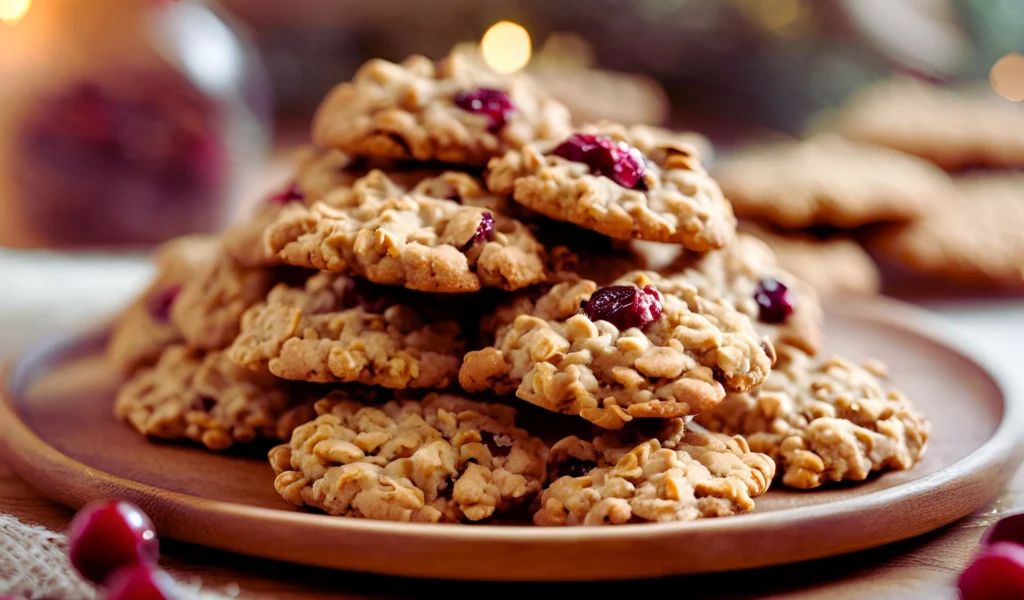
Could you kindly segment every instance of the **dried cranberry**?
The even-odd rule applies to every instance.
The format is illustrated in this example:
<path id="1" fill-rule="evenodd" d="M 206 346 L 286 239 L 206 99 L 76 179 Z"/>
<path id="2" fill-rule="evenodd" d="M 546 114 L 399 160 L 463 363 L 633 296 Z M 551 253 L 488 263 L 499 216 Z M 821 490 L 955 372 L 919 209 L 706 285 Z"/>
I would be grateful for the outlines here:
<path id="1" fill-rule="evenodd" d="M 556 477 L 568 476 L 571 477 L 582 477 L 597 467 L 597 463 L 590 460 L 586 460 L 573 456 L 569 456 L 556 467 Z"/>
<path id="2" fill-rule="evenodd" d="M 159 552 L 158 541 L 153 524 L 139 508 L 129 503 L 115 500 L 94 502 L 81 509 L 74 517 L 69 527 L 69 558 L 76 570 L 86 579 L 98 584 L 103 582 L 115 569 L 138 564 L 146 565 L 155 563 Z"/>
<path id="3" fill-rule="evenodd" d="M 293 183 L 287 189 L 272 196 L 269 201 L 274 204 L 285 204 L 304 201 L 305 197 L 303 192 L 299 188 L 297 184 Z"/>
<path id="4" fill-rule="evenodd" d="M 173 579 L 167 572 L 147 565 L 142 564 L 125 567 L 114 571 L 104 584 L 106 600 L 175 600 L 182 597 Z"/>
<path id="5" fill-rule="evenodd" d="M 958 578 L 958 589 L 963 600 L 1013 599 L 1024 597 L 1024 547 L 1014 542 L 997 542 L 984 548 Z"/>
<path id="6" fill-rule="evenodd" d="M 504 127 L 513 112 L 518 110 L 505 92 L 500 90 L 487 88 L 481 88 L 471 92 L 459 92 L 454 99 L 454 103 L 461 109 L 472 113 L 486 115 L 489 121 L 488 131 L 495 133 Z"/>
<path id="7" fill-rule="evenodd" d="M 641 152 L 622 141 L 617 142 L 609 137 L 578 133 L 572 135 L 553 150 L 552 154 L 574 162 L 579 162 L 588 165 L 594 174 L 607 177 L 623 187 L 631 189 L 645 189 L 646 185 L 643 178 L 646 168 L 646 161 Z"/>
<path id="8" fill-rule="evenodd" d="M 773 278 L 765 278 L 759 282 L 754 294 L 755 300 L 759 306 L 759 319 L 766 323 L 782 323 L 792 314 L 794 306 L 794 298 L 792 292 L 784 284 Z"/>
<path id="9" fill-rule="evenodd" d="M 215 407 L 217 403 L 215 399 L 208 396 L 202 395 L 194 399 L 191 406 L 196 410 L 208 413 Z"/>
<path id="10" fill-rule="evenodd" d="M 162 322 L 168 322 L 171 308 L 181 289 L 181 286 L 174 286 L 169 288 L 162 290 L 150 299 L 147 306 L 149 313 L 153 319 Z"/>
<path id="11" fill-rule="evenodd" d="M 659 318 L 662 312 L 661 295 L 656 289 L 649 285 L 641 289 L 632 285 L 605 287 L 595 292 L 588 301 L 583 303 L 582 307 L 586 315 L 593 321 L 604 320 L 623 330 L 633 327 L 642 328 Z"/>
<path id="12" fill-rule="evenodd" d="M 490 212 L 482 212 L 481 221 L 473 237 L 463 246 L 462 251 L 464 252 L 470 249 L 475 244 L 488 242 L 494 240 L 495 230 L 495 222 Z"/>

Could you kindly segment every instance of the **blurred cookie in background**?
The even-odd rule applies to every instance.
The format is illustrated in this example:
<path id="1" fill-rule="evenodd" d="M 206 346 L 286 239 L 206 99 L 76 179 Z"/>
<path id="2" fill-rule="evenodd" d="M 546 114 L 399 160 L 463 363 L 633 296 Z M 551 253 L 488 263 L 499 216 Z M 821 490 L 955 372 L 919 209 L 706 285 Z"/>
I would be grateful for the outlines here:
<path id="1" fill-rule="evenodd" d="M 950 192 L 948 175 L 927 161 L 889 149 L 855 143 L 833 135 L 822 135 L 803 141 L 783 141 L 751 145 L 721 160 L 712 172 L 739 217 L 759 220 L 783 229 L 800 229 L 819 226 L 848 229 L 882 222 L 904 222 L 921 216 L 934 201 Z"/>
<path id="2" fill-rule="evenodd" d="M 921 157 L 951 171 L 977 167 L 1000 168 L 1024 167 L 1024 106 L 999 95 L 987 85 L 968 88 L 949 88 L 910 78 L 897 78 L 874 84 L 852 95 L 845 106 L 830 116 L 820 117 L 817 127 L 830 129 L 852 140 L 883 146 Z"/>
<path id="3" fill-rule="evenodd" d="M 737 230 L 757 237 L 765 242 L 774 252 L 780 267 L 791 273 L 812 287 L 823 298 L 847 296 L 851 295 L 868 296 L 877 294 L 880 288 L 881 278 L 879 270 L 870 256 L 857 242 L 845 237 L 821 238 L 802 232 L 782 232 L 748 221 L 741 221 Z"/>
<path id="4" fill-rule="evenodd" d="M 1020 235 L 1024 227 L 1024 173 L 998 172 L 969 175 L 954 179 L 956 194 L 938 204 L 919 221 L 884 229 L 868 238 L 868 249 L 884 261 L 890 261 L 911 272 L 947 282 L 975 288 L 1024 290 L 1024 238 Z"/>

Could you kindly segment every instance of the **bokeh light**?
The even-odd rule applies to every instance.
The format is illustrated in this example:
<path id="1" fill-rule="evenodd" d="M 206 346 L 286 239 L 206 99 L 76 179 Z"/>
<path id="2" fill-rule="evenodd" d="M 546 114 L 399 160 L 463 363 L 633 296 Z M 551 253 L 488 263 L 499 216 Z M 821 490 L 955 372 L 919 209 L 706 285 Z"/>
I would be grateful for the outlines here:
<path id="1" fill-rule="evenodd" d="M 0 20 L 9 25 L 15 25 L 19 23 L 28 12 L 32 4 L 32 0 L 0 0 Z"/>
<path id="2" fill-rule="evenodd" d="M 992 67 L 990 71 L 990 82 L 994 90 L 1000 95 L 1009 100 L 1016 101 L 1024 101 L 1024 55 L 1014 52 L 1001 57 Z"/>
<path id="3" fill-rule="evenodd" d="M 531 38 L 525 28 L 518 24 L 508 21 L 501 21 L 491 26 L 486 32 L 481 40 L 480 49 L 484 60 L 490 68 L 500 73 L 512 73 L 523 69 L 529 62 L 532 52 Z"/>

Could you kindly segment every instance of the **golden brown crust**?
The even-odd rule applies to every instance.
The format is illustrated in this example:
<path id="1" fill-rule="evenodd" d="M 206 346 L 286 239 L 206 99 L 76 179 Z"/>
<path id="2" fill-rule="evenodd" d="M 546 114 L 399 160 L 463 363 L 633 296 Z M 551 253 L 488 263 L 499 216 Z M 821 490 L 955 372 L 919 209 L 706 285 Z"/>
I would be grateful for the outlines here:
<path id="1" fill-rule="evenodd" d="M 593 321 L 578 309 L 599 288 L 593 281 L 581 280 L 560 283 L 535 301 L 524 296 L 497 310 L 491 326 L 496 333 L 494 346 L 466 354 L 458 380 L 467 391 L 494 389 L 499 395 L 515 391 L 519 398 L 552 411 L 580 416 L 604 428 L 617 429 L 635 418 L 667 418 L 693 414 L 712 408 L 724 395 L 726 389 L 748 389 L 759 384 L 770 370 L 771 360 L 748 319 L 728 304 L 699 296 L 696 288 L 681 281 L 668 281 L 653 273 L 636 272 L 615 283 L 619 285 L 652 286 L 661 293 L 662 316 L 644 328 L 621 331 L 606 320 Z"/>
<path id="2" fill-rule="evenodd" d="M 328 514 L 382 520 L 441 522 L 475 522 L 498 516 L 529 502 L 539 492 L 545 476 L 546 444 L 515 426 L 515 412 L 511 407 L 476 402 L 448 394 L 429 394 L 419 401 L 397 400 L 378 406 L 366 406 L 334 394 L 316 403 L 317 419 L 295 429 L 290 442 L 272 450 L 269 456 L 276 473 L 275 488 L 290 503 L 318 508 Z"/>
<path id="3" fill-rule="evenodd" d="M 750 450 L 743 438 L 705 433 L 684 425 L 681 419 L 674 419 L 653 439 L 638 441 L 636 435 L 606 434 L 589 443 L 574 436 L 561 440 L 551 448 L 548 476 L 554 479 L 542 494 L 533 522 L 538 525 L 611 525 L 644 522 L 686 521 L 748 513 L 754 509 L 753 499 L 766 491 L 775 474 L 775 465 L 769 457 Z"/>
<path id="4" fill-rule="evenodd" d="M 565 221 L 620 239 L 639 239 L 682 244 L 691 250 L 704 251 L 725 246 L 734 236 L 736 222 L 729 204 L 724 198 L 716 182 L 707 174 L 698 157 L 698 151 L 685 136 L 646 126 L 623 127 L 605 123 L 582 128 L 582 133 L 606 136 L 636 148 L 648 159 L 644 179 L 646 191 L 627 189 L 607 177 L 592 174 L 587 165 L 549 154 L 563 139 L 533 143 L 489 162 L 486 185 L 495 193 L 511 195 L 519 203 L 550 218 Z"/>
<path id="5" fill-rule="evenodd" d="M 714 431 L 744 436 L 754 451 L 765 453 L 776 460 L 784 485 L 802 489 L 818 487 L 829 481 L 862 481 L 875 471 L 908 469 L 918 462 L 924 453 L 930 430 L 930 422 L 898 391 L 886 389 L 884 371 L 879 363 L 869 363 L 863 368 L 840 356 L 816 361 L 794 348 L 780 348 L 782 356 L 767 381 L 758 389 L 742 394 L 731 394 L 714 410 L 696 417 L 696 421 Z"/>
<path id="6" fill-rule="evenodd" d="M 412 56 L 397 64 L 379 59 L 370 60 L 360 68 L 351 82 L 342 83 L 329 93 L 315 115 L 312 132 L 314 144 L 321 148 L 335 148 L 352 154 L 483 166 L 490 158 L 538 139 L 560 137 L 567 132 L 570 121 L 569 113 L 561 104 L 549 99 L 526 77 L 502 77 L 456 53 L 436 64 L 423 56 Z M 506 92 L 516 109 L 498 131 L 491 131 L 488 117 L 466 111 L 455 105 L 454 98 L 459 92 L 472 92 L 482 88 L 499 89 Z"/>

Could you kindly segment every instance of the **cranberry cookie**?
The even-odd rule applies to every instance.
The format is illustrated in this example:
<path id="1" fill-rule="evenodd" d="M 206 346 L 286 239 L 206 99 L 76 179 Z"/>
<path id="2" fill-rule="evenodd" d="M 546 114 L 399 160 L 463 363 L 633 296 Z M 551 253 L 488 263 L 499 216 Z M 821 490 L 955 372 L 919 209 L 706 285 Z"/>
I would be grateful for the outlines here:
<path id="1" fill-rule="evenodd" d="M 695 420 L 713 431 L 744 436 L 752 450 L 770 455 L 777 461 L 783 484 L 800 489 L 816 488 L 829 481 L 862 481 L 875 471 L 908 469 L 918 462 L 924 454 L 931 424 L 902 393 L 888 389 L 883 365 L 871 362 L 861 367 L 840 356 L 817 361 L 796 349 L 784 347 L 779 349 L 780 359 L 769 378 L 761 387 L 743 394 L 731 394 L 712 411 L 696 416 Z"/>
<path id="2" fill-rule="evenodd" d="M 529 503 L 542 488 L 548 449 L 543 442 L 515 426 L 515 410 L 507 406 L 482 403 L 447 394 L 429 394 L 419 401 L 395 400 L 379 406 L 366 406 L 335 393 L 316 403 L 317 419 L 296 428 L 289 443 L 274 448 L 268 456 L 277 475 L 274 486 L 285 500 L 298 506 L 311 506 L 333 515 L 396 521 L 443 522 L 476 522 L 498 516 Z"/>
<path id="3" fill-rule="evenodd" d="M 564 106 L 546 97 L 529 78 L 501 76 L 460 54 L 452 54 L 437 64 L 422 56 L 412 56 L 398 64 L 379 59 L 369 61 L 360 68 L 352 82 L 340 84 L 329 93 L 315 115 L 312 130 L 313 141 L 317 147 L 337 149 L 350 154 L 421 161 L 432 161 L 483 166 L 491 158 L 539 139 L 563 137 L 569 130 L 571 116 Z"/>
<path id="4" fill-rule="evenodd" d="M 679 280 L 669 281 L 653 273 L 636 272 L 603 289 L 590 280 L 560 283 L 535 301 L 519 299 L 498 311 L 504 323 L 495 324 L 496 336 L 493 347 L 466 353 L 458 379 L 466 391 L 496 390 L 500 394 L 515 392 L 519 398 L 552 411 L 580 416 L 603 428 L 618 429 L 635 418 L 666 418 L 690 415 L 712 408 L 724 397 L 726 390 L 747 390 L 760 384 L 769 373 L 774 356 L 770 343 L 759 339 L 748 318 L 723 301 L 700 296 L 696 287 Z"/>
<path id="5" fill-rule="evenodd" d="M 674 419 L 665 423 L 653 439 L 637 440 L 638 435 L 605 434 L 590 442 L 572 436 L 557 442 L 551 449 L 548 469 L 551 482 L 543 491 L 533 520 L 536 525 L 614 525 L 631 523 L 684 521 L 749 513 L 755 508 L 753 499 L 767 490 L 775 474 L 775 465 L 770 457 L 751 451 L 743 438 L 709 434 L 683 424 L 683 419 Z"/>
<path id="6" fill-rule="evenodd" d="M 757 219 L 785 229 L 795 229 L 817 226 L 850 228 L 881 222 L 899 222 L 911 220 L 923 214 L 935 200 L 951 192 L 948 176 L 940 169 L 924 160 L 886 148 L 858 144 L 836 136 L 820 136 L 804 141 L 756 145 L 722 160 L 715 169 L 714 175 L 739 218 Z"/>
<path id="7" fill-rule="evenodd" d="M 183 285 L 192 278 L 217 255 L 217 243 L 214 237 L 196 235 L 178 238 L 167 242 L 156 251 L 154 258 L 156 273 L 153 280 L 139 296 L 116 318 L 107 348 L 108 359 L 122 372 L 131 373 L 140 367 L 154 364 L 159 359 L 165 348 L 182 340 L 181 334 L 171 319 L 171 309 Z"/>
<path id="8" fill-rule="evenodd" d="M 538 141 L 491 161 L 488 166 L 487 185 L 495 193 L 511 195 L 515 201 L 550 218 L 567 221 L 618 239 L 638 239 L 681 244 L 692 250 L 701 251 L 723 247 L 733 238 L 736 222 L 729 204 L 698 158 L 698 151 L 685 136 L 645 126 L 624 127 L 608 124 L 585 128 L 567 137 L 552 141 Z"/>
<path id="9" fill-rule="evenodd" d="M 120 390 L 115 401 L 115 414 L 146 437 L 168 440 L 190 439 L 216 451 L 226 450 L 237 443 L 249 442 L 259 438 L 287 440 L 294 427 L 313 418 L 312 403 L 304 403 L 305 396 L 288 389 L 286 383 L 268 374 L 257 373 L 238 367 L 221 352 L 215 351 L 204 355 L 185 346 L 178 345 L 167 348 L 156 365 L 138 372 Z"/>
<path id="10" fill-rule="evenodd" d="M 456 321 L 430 314 L 431 308 L 451 301 L 396 288 L 376 285 L 337 274 L 324 272 L 315 275 L 299 288 L 280 284 L 271 291 L 264 302 L 253 307 L 243 315 L 240 334 L 229 349 L 229 356 L 241 366 L 258 371 L 266 370 L 283 379 L 317 382 L 342 382 L 367 384 L 396 389 L 448 387 L 457 376 L 465 344 L 462 329 Z"/>
<path id="11" fill-rule="evenodd" d="M 287 264 L 362 276 L 376 283 L 404 286 L 415 290 L 435 292 L 467 292 L 490 286 L 513 291 L 542 281 L 546 278 L 544 249 L 521 222 L 498 213 L 416 193 L 408 193 L 380 171 L 373 171 L 350 189 L 337 191 L 312 207 L 285 215 L 269 228 L 266 239 L 271 249 Z"/>
<path id="12" fill-rule="evenodd" d="M 690 285 L 694 285 L 706 296 L 725 300 L 750 319 L 759 334 L 766 337 L 775 345 L 789 344 L 814 354 L 821 345 L 823 336 L 822 328 L 824 317 L 817 293 L 807 284 L 781 268 L 771 248 L 762 241 L 746 233 L 740 233 L 733 244 L 724 249 L 695 257 L 685 255 L 663 271 L 670 280 L 680 279 Z"/>

